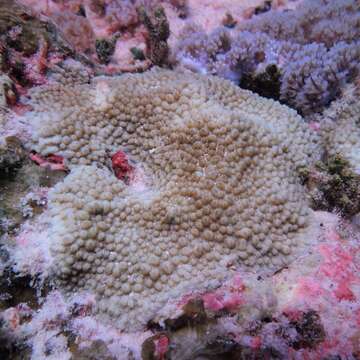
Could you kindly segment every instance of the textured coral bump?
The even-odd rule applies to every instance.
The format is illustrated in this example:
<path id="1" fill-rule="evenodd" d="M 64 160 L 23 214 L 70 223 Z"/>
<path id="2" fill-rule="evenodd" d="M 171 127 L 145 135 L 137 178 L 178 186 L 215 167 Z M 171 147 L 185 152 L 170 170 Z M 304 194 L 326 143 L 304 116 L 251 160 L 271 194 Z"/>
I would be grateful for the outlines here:
<path id="1" fill-rule="evenodd" d="M 144 74 L 94 78 L 90 84 L 70 86 L 52 85 L 39 87 L 33 92 L 31 102 L 34 110 L 26 116 L 35 134 L 33 149 L 43 156 L 59 154 L 72 172 L 49 193 L 49 207 L 51 214 L 54 263 L 54 271 L 62 289 L 68 293 L 89 289 L 99 297 L 99 314 L 118 319 L 118 326 L 133 328 L 143 323 L 171 297 L 188 289 L 202 289 L 206 279 L 222 280 L 238 267 L 267 270 L 276 269 L 289 262 L 304 245 L 302 234 L 308 224 L 308 208 L 303 187 L 300 183 L 296 168 L 313 163 L 317 138 L 292 109 L 244 90 L 225 80 L 193 74 L 155 69 Z M 136 164 L 136 173 L 141 169 L 143 183 L 131 181 L 133 170 L 130 160 Z"/>

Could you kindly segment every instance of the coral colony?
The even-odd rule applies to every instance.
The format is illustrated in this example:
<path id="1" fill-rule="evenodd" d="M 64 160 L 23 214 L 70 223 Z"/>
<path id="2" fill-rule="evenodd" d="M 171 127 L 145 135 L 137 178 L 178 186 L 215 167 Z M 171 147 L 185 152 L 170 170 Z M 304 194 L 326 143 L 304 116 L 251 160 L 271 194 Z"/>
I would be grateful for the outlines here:
<path id="1" fill-rule="evenodd" d="M 360 360 L 360 3 L 356 0 L 213 0 L 0 0 L 0 359 L 196 360 L 231 359 Z"/>

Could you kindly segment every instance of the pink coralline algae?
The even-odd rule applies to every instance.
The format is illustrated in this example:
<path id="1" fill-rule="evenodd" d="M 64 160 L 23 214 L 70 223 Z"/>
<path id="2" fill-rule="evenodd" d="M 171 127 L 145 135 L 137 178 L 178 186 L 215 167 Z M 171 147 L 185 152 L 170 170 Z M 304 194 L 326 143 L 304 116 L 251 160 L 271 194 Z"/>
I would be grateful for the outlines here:
<path id="1" fill-rule="evenodd" d="M 323 240 L 317 247 L 316 252 L 320 255 L 319 264 L 310 272 L 298 277 L 293 289 L 293 298 L 284 304 L 285 312 L 292 317 L 296 317 L 307 309 L 312 309 L 318 312 L 325 329 L 326 337 L 322 343 L 311 354 L 311 359 L 321 359 L 325 356 L 338 355 L 342 357 L 350 354 L 351 348 L 354 354 L 359 354 L 360 300 L 359 286 L 360 282 L 360 271 L 359 257 L 360 251 L 358 234 L 354 236 L 351 229 L 346 229 L 349 225 L 341 225 L 338 220 L 323 213 L 319 215 L 323 218 L 322 226 Z M 341 227 L 347 238 L 339 234 Z M 343 320 L 338 322 L 338 318 Z"/>
<path id="2" fill-rule="evenodd" d="M 74 49 L 80 53 L 85 55 L 95 62 L 101 61 L 101 54 L 96 54 L 95 40 L 99 40 L 112 41 L 116 44 L 116 39 L 121 36 L 122 40 L 121 45 L 127 49 L 129 61 L 131 54 L 126 43 L 126 38 L 139 38 L 140 41 L 135 41 L 134 47 L 144 42 L 144 30 L 141 26 L 141 22 L 138 15 L 137 8 L 144 4 L 150 9 L 162 2 L 155 0 L 148 1 L 110 0 L 88 0 L 66 1 L 44 1 L 22 0 L 21 2 L 30 7 L 38 13 L 54 22 L 61 31 L 66 40 L 71 44 Z M 110 69 L 117 61 L 115 53 L 115 61 L 111 64 Z"/>
<path id="3" fill-rule="evenodd" d="M 143 71 L 149 67 L 148 62 L 134 60 L 130 50 L 134 48 L 144 51 L 147 36 L 147 32 L 139 17 L 138 8 L 143 5 L 150 13 L 159 6 L 165 9 L 166 16 L 171 24 L 171 31 L 169 42 L 172 47 L 177 40 L 181 30 L 189 21 L 199 24 L 209 31 L 219 26 L 230 12 L 234 21 L 239 21 L 246 16 L 246 10 L 250 7 L 262 6 L 262 0 L 242 0 L 235 3 L 229 0 L 224 1 L 214 0 L 133 0 L 78 0 L 72 1 L 36 0 L 18 0 L 23 4 L 29 6 L 33 11 L 41 16 L 54 22 L 62 31 L 64 36 L 73 47 L 84 54 L 96 63 L 102 58 L 95 51 L 95 41 L 107 41 L 116 45 L 113 53 L 109 55 L 109 61 L 102 70 L 109 74 L 130 71 Z M 274 1 L 273 8 L 284 7 L 284 1 Z M 290 2 L 288 6 L 294 6 Z"/>
<path id="4" fill-rule="evenodd" d="M 205 308 L 213 311 L 226 310 L 230 311 L 235 309 L 239 307 L 243 302 L 241 293 L 244 288 L 240 282 L 240 285 L 235 277 L 234 282 L 235 283 L 212 293 L 204 294 L 202 297 L 204 304 Z"/>
<path id="5" fill-rule="evenodd" d="M 169 339 L 164 335 L 160 335 L 159 338 L 154 341 L 155 345 L 155 350 L 154 354 L 156 359 L 161 360 L 165 360 L 166 358 L 166 353 L 168 350 L 169 343 Z"/>
<path id="6" fill-rule="evenodd" d="M 58 155 L 49 155 L 45 157 L 39 156 L 41 155 L 34 153 L 36 152 L 32 152 L 30 155 L 30 159 L 36 163 L 38 165 L 42 167 L 47 167 L 51 169 L 52 170 L 61 170 L 65 172 L 66 168 L 64 164 L 64 158 Z"/>

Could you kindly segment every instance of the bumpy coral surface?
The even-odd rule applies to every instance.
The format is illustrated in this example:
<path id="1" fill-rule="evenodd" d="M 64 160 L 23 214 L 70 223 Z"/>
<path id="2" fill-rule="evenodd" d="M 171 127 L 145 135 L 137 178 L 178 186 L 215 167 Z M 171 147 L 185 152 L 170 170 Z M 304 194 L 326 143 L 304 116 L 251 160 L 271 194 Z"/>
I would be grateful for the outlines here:
<path id="1" fill-rule="evenodd" d="M 50 192 L 50 208 L 52 215 L 52 232 L 55 272 L 63 287 L 69 292 L 82 289 L 94 291 L 100 299 L 100 311 L 120 320 L 118 325 L 130 327 L 144 321 L 154 308 L 160 306 L 171 294 L 190 286 L 204 288 L 206 279 L 221 279 L 240 265 L 254 269 L 277 269 L 290 260 L 303 243 L 299 234 L 306 227 L 308 210 L 295 168 L 312 163 L 316 143 L 314 136 L 294 111 L 273 101 L 240 89 L 225 80 L 186 73 L 156 70 L 142 75 L 126 75 L 115 78 L 95 78 L 91 84 L 68 87 L 50 85 L 34 91 L 31 102 L 35 110 L 27 116 L 38 136 L 33 148 L 43 155 L 57 154 L 64 157 L 72 172 Z M 119 150 L 124 151 L 135 168 L 135 176 L 126 185 L 108 169 L 111 156 Z"/>

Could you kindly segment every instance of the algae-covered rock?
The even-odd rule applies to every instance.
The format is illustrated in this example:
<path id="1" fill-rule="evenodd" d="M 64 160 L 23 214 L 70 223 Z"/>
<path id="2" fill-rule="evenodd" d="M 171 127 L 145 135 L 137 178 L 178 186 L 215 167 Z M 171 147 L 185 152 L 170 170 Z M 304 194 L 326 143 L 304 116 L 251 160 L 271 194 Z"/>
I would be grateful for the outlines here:
<path id="1" fill-rule="evenodd" d="M 310 194 L 313 208 L 317 210 L 334 211 L 338 211 L 345 217 L 351 217 L 360 212 L 360 175 L 354 172 L 348 160 L 338 154 L 329 158 L 323 162 L 318 162 L 313 169 L 300 169 L 301 175 L 310 188 Z"/>
<path id="2" fill-rule="evenodd" d="M 10 136 L 1 141 L 0 139 L 0 173 L 1 177 L 13 174 L 20 168 L 25 157 L 25 152 L 23 148 L 20 140 L 14 136 Z"/>

